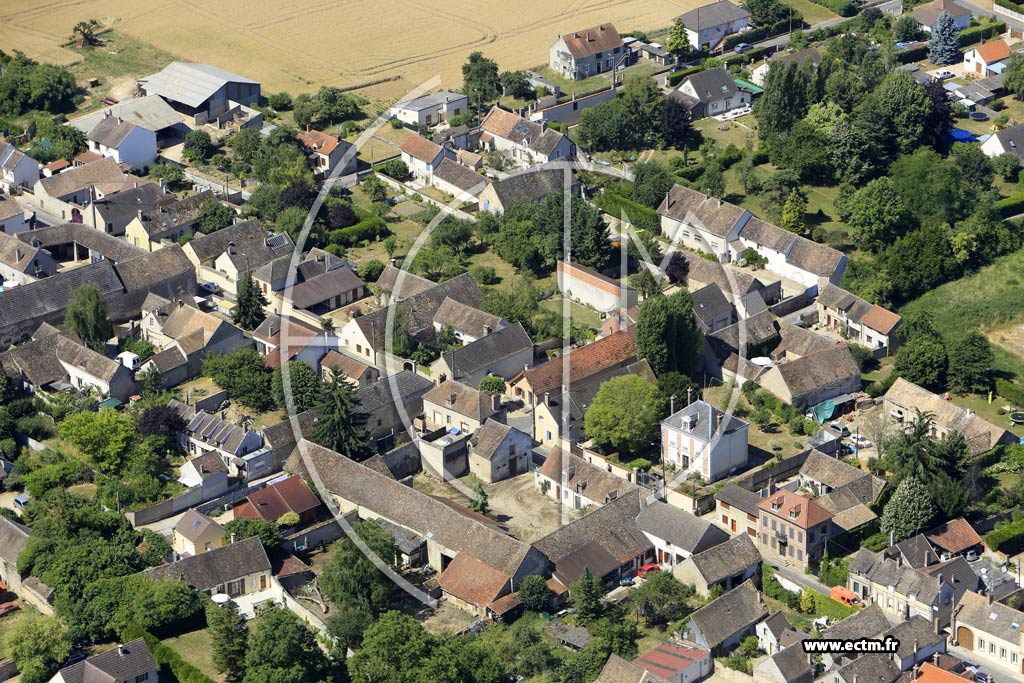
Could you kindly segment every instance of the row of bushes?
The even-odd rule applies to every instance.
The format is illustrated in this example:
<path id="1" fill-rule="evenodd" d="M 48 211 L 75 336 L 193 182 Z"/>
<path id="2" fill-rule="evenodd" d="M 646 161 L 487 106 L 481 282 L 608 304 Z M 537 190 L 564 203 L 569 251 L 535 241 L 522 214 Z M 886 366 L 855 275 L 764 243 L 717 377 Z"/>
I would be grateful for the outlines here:
<path id="1" fill-rule="evenodd" d="M 1022 0 L 1019 2 L 1014 2 L 1014 0 L 994 0 L 994 4 L 1011 10 L 1017 12 L 1024 12 L 1024 7 L 1021 6 L 1024 5 L 1024 0 Z"/>
<path id="2" fill-rule="evenodd" d="M 960 32 L 959 39 L 959 43 L 961 47 L 972 45 L 981 41 L 1001 34 L 1006 31 L 1006 22 L 999 21 L 986 24 L 980 26 L 970 27 Z"/>
<path id="3" fill-rule="evenodd" d="M 907 64 L 923 60 L 927 58 L 929 50 L 927 43 L 913 48 L 901 51 L 897 53 L 897 59 L 903 64 Z"/>
<path id="4" fill-rule="evenodd" d="M 745 65 L 769 56 L 775 52 L 776 48 L 768 47 L 760 47 L 731 57 L 725 60 L 725 65 L 730 66 L 734 64 Z"/>
<path id="5" fill-rule="evenodd" d="M 329 243 L 345 247 L 349 247 L 357 245 L 364 241 L 374 241 L 389 234 L 389 230 L 385 221 L 377 216 L 369 216 L 354 225 L 331 231 L 329 235 Z"/>
<path id="6" fill-rule="evenodd" d="M 667 80 L 670 85 L 675 86 L 682 82 L 687 77 L 695 73 L 702 71 L 704 67 L 700 65 L 690 67 L 673 73 L 668 76 Z"/>
<path id="7" fill-rule="evenodd" d="M 997 525 L 995 529 L 984 536 L 985 543 L 992 550 L 1012 554 L 1017 552 L 1024 544 L 1024 516 L 1019 513 L 1015 513 L 1012 521 Z"/>
<path id="8" fill-rule="evenodd" d="M 723 43 L 725 51 L 731 50 L 737 45 L 743 43 L 753 43 L 787 33 L 792 29 L 801 29 L 806 27 L 802 14 L 794 10 L 791 18 L 787 18 L 769 26 L 762 26 L 728 36 Z"/>
<path id="9" fill-rule="evenodd" d="M 814 3 L 826 8 L 842 17 L 851 17 L 857 14 L 857 7 L 849 0 L 810 0 Z"/>
<path id="10" fill-rule="evenodd" d="M 995 378 L 995 385 L 996 393 L 1017 406 L 1024 406 L 1024 388 L 1008 380 L 1001 378 Z"/>
<path id="11" fill-rule="evenodd" d="M 995 203 L 995 207 L 1002 218 L 1006 218 L 1024 213 L 1024 194 L 1014 196 L 999 200 Z"/>
<path id="12" fill-rule="evenodd" d="M 596 204 L 598 208 L 615 218 L 619 218 L 624 211 L 634 227 L 646 229 L 659 230 L 660 220 L 656 210 L 647 207 L 622 196 L 607 191 L 602 193 L 597 197 Z"/>

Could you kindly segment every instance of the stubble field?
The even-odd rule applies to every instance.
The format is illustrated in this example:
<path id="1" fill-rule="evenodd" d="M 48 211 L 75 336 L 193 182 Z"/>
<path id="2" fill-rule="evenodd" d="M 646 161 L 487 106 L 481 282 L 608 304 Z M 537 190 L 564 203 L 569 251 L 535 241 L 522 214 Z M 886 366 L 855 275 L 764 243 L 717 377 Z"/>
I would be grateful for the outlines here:
<path id="1" fill-rule="evenodd" d="M 229 1 L 217 3 L 182 0 L 10 0 L 0 3 L 0 50 L 18 49 L 39 60 L 68 64 L 79 59 L 74 49 L 61 48 L 77 21 L 93 19 L 185 60 L 210 63 L 262 81 L 266 92 L 285 90 L 293 93 L 314 90 L 321 85 L 358 86 L 397 75 L 402 78 L 363 91 L 370 97 L 396 97 L 437 74 L 443 86 L 454 87 L 461 82 L 460 68 L 468 53 L 476 49 L 497 60 L 502 69 L 517 69 L 543 64 L 555 35 L 611 22 L 621 31 L 667 27 L 674 17 L 697 5 L 697 0 L 503 0 L 442 0 L 429 4 L 390 0 L 297 0 L 285 3 L 268 0 Z"/>

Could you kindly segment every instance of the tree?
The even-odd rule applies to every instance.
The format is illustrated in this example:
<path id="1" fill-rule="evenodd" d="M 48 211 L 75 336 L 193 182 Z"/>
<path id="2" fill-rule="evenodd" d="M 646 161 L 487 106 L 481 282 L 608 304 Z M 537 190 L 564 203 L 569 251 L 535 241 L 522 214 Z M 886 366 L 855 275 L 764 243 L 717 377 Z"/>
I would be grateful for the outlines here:
<path id="1" fill-rule="evenodd" d="M 530 100 L 535 98 L 535 92 L 525 72 L 521 71 L 506 71 L 499 74 L 499 79 L 504 95 L 523 100 Z"/>
<path id="2" fill-rule="evenodd" d="M 900 196 L 896 193 L 890 178 L 882 177 L 871 181 L 856 191 L 850 202 L 850 213 L 846 221 L 855 236 L 868 245 L 872 252 L 877 253 L 893 243 L 899 236 L 900 232 L 912 220 L 906 209 Z"/>
<path id="3" fill-rule="evenodd" d="M 218 605 L 211 602 L 206 609 L 206 618 L 210 637 L 213 663 L 219 673 L 224 673 L 227 681 L 240 681 L 245 675 L 245 657 L 248 646 L 248 630 L 245 618 L 232 603 Z"/>
<path id="4" fill-rule="evenodd" d="M 294 412 L 301 413 L 314 408 L 319 404 L 323 397 L 324 387 L 321 377 L 307 362 L 300 360 L 292 360 L 287 363 L 289 378 L 288 393 L 294 403 Z M 280 406 L 287 406 L 291 413 L 291 407 L 287 405 L 284 380 L 282 369 L 274 370 L 271 382 L 275 402 Z"/>
<path id="5" fill-rule="evenodd" d="M 387 202 L 388 196 L 387 185 L 374 175 L 369 175 L 362 181 L 361 185 L 365 195 L 375 204 Z"/>
<path id="6" fill-rule="evenodd" d="M 552 593 L 548 587 L 546 581 L 543 576 L 537 575 L 531 575 L 526 577 L 520 582 L 518 592 L 520 601 L 527 610 L 540 613 L 548 610 Z"/>
<path id="7" fill-rule="evenodd" d="M 278 213 L 275 222 L 275 233 L 289 235 L 294 243 L 298 244 L 302 231 L 304 228 L 308 212 L 304 209 L 297 206 L 289 206 Z M 314 235 L 313 228 L 311 228 L 310 239 Z"/>
<path id="8" fill-rule="evenodd" d="M 227 390 L 231 398 L 257 411 L 263 411 L 273 406 L 273 394 L 271 390 L 272 374 L 265 364 L 263 357 L 252 348 L 241 348 L 226 354 L 208 353 L 203 359 L 203 373 L 211 378 L 221 388 Z M 287 325 L 283 334 L 288 335 Z"/>
<path id="9" fill-rule="evenodd" d="M 976 330 L 971 330 L 950 343 L 948 353 L 949 359 L 948 368 L 949 389 L 958 392 L 983 394 L 992 388 L 992 377 L 991 370 L 995 359 L 988 339 Z"/>
<path id="10" fill-rule="evenodd" d="M 245 668 L 244 683 L 315 683 L 328 682 L 332 680 L 330 663 L 319 646 L 314 634 L 299 617 L 286 608 L 274 607 L 264 613 L 254 628 L 249 640 L 249 647 L 245 657 Z"/>
<path id="11" fill-rule="evenodd" d="M 468 504 L 469 509 L 484 515 L 488 514 L 489 510 L 488 494 L 484 488 L 482 482 L 478 481 L 474 487 L 472 496 Z"/>
<path id="12" fill-rule="evenodd" d="M 94 19 L 87 21 L 80 21 L 73 27 L 72 34 L 72 38 L 81 41 L 83 45 L 88 46 L 97 45 L 99 42 L 95 34 L 95 27 L 99 23 Z"/>
<path id="13" fill-rule="evenodd" d="M 105 343 L 113 334 L 112 327 L 108 317 L 107 306 L 98 286 L 92 283 L 86 283 L 75 290 L 67 302 L 65 317 L 65 325 L 71 329 L 77 334 L 81 341 L 94 350 L 101 351 Z"/>
<path id="14" fill-rule="evenodd" d="M 225 542 L 238 542 L 255 536 L 259 538 L 265 549 L 272 554 L 277 551 L 282 539 L 280 530 L 276 524 L 267 520 L 252 518 L 238 518 L 224 524 Z"/>
<path id="15" fill-rule="evenodd" d="M 622 453 L 634 453 L 647 449 L 656 438 L 660 420 L 664 415 L 664 397 L 655 385 L 636 375 L 625 375 L 610 379 L 601 384 L 599 390 L 585 414 L 586 433 L 598 445 L 605 448 L 612 448 Z"/>
<path id="16" fill-rule="evenodd" d="M 702 335 L 692 314 L 692 303 L 688 291 L 681 290 L 667 297 L 653 297 L 644 301 L 640 306 L 635 335 L 638 356 L 648 360 L 656 376 L 668 371 L 678 371 L 689 376 L 693 373 L 702 348 Z"/>
<path id="17" fill-rule="evenodd" d="M 246 272 L 238 285 L 238 298 L 236 306 L 232 313 L 235 324 L 246 330 L 252 330 L 259 326 L 266 317 L 265 308 L 268 303 L 262 292 L 253 279 L 251 272 Z"/>
<path id="18" fill-rule="evenodd" d="M 1009 182 L 1016 182 L 1021 169 L 1020 160 L 1014 152 L 1010 151 L 999 155 L 992 160 L 994 170 L 1005 180 Z"/>
<path id="19" fill-rule="evenodd" d="M 663 139 L 666 145 L 679 149 L 685 145 L 691 130 L 691 116 L 689 108 L 677 97 L 668 96 L 663 99 L 661 114 L 661 129 Z"/>
<path id="20" fill-rule="evenodd" d="M 910 42 L 916 39 L 920 32 L 920 25 L 915 18 L 908 13 L 901 16 L 893 23 L 892 28 L 893 33 L 896 40 L 902 42 Z"/>
<path id="21" fill-rule="evenodd" d="M 880 530 L 887 535 L 893 533 L 897 542 L 910 537 L 927 527 L 935 515 L 934 505 L 924 485 L 915 477 L 907 477 L 899 485 L 889 501 L 885 505 L 881 519 Z"/>
<path id="22" fill-rule="evenodd" d="M 480 391 L 492 394 L 500 394 L 504 393 L 506 386 L 505 380 L 502 377 L 489 374 L 484 377 L 481 380 L 478 387 Z"/>
<path id="23" fill-rule="evenodd" d="M 357 410 L 359 404 L 355 391 L 342 375 L 332 369 L 321 401 L 313 411 L 319 416 L 314 429 L 316 443 L 356 460 L 364 459 L 370 455 L 368 444 L 369 435 L 365 428 L 368 417 L 367 413 Z"/>
<path id="24" fill-rule="evenodd" d="M 650 208 L 657 208 L 674 185 L 674 179 L 669 169 L 662 164 L 655 161 L 647 161 L 645 162 L 637 162 L 633 167 L 633 183 L 631 196 L 634 201 Z"/>
<path id="25" fill-rule="evenodd" d="M 282 91 L 282 92 L 270 94 L 267 99 L 270 107 L 279 112 L 286 111 L 292 108 L 293 101 L 291 96 L 288 92 Z"/>
<path id="26" fill-rule="evenodd" d="M 463 91 L 471 102 L 479 109 L 486 102 L 492 101 L 498 98 L 501 85 L 497 64 L 494 60 L 484 57 L 481 52 L 477 51 L 471 53 L 462 68 L 463 82 Z"/>
<path id="27" fill-rule="evenodd" d="M 886 120 L 901 153 L 911 153 L 925 141 L 928 134 L 926 128 L 932 113 L 932 102 L 924 88 L 914 80 L 913 76 L 907 71 L 895 71 L 885 77 L 868 101 L 877 106 L 881 117 Z"/>
<path id="28" fill-rule="evenodd" d="M 362 646 L 347 662 L 352 680 L 368 683 L 416 683 L 432 680 L 422 669 L 422 664 L 432 655 L 437 645 L 437 639 L 425 630 L 415 618 L 396 611 L 389 611 L 367 629 L 363 636 Z"/>
<path id="29" fill-rule="evenodd" d="M 791 9 L 777 0 L 747 0 L 742 5 L 750 15 L 752 23 L 756 26 L 769 26 L 781 20 L 789 18 Z"/>
<path id="30" fill-rule="evenodd" d="M 654 276 L 646 265 L 641 265 L 637 272 L 629 276 L 629 282 L 630 286 L 637 290 L 641 297 L 645 300 L 650 297 L 661 293 L 661 285 L 658 279 Z"/>
<path id="31" fill-rule="evenodd" d="M 362 642 L 364 633 L 374 620 L 373 615 L 366 609 L 356 606 L 343 606 L 335 609 L 328 619 L 326 624 L 329 634 L 340 642 L 345 649 L 350 648 L 355 649 L 359 648 Z M 339 660 L 344 659 L 341 651 L 334 657 Z"/>
<path id="32" fill-rule="evenodd" d="M 1016 53 L 1012 55 L 1004 72 L 1004 78 L 1003 82 L 1004 86 L 1009 92 L 1013 93 L 1018 100 L 1024 99 L 1024 56 Z"/>
<path id="33" fill-rule="evenodd" d="M 321 585 L 326 595 L 340 606 L 364 609 L 377 616 L 387 608 L 395 586 L 390 577 L 378 569 L 373 560 L 378 559 L 390 567 L 395 568 L 398 556 L 394 538 L 376 520 L 366 520 L 356 525 L 355 530 L 358 537 L 373 554 L 368 556 L 349 536 L 344 536 L 332 546 L 332 555 L 321 576 Z"/>
<path id="34" fill-rule="evenodd" d="M 406 163 L 399 158 L 393 158 L 380 165 L 380 171 L 390 177 L 400 181 L 404 181 L 409 178 L 410 172 Z"/>
<path id="35" fill-rule="evenodd" d="M 928 42 L 928 59 L 936 65 L 942 66 L 954 63 L 959 57 L 960 53 L 959 40 L 959 31 L 952 16 L 947 12 L 943 10 L 932 28 Z"/>
<path id="36" fill-rule="evenodd" d="M 359 102 L 357 98 L 345 93 L 339 88 L 332 86 L 321 86 L 312 101 L 313 107 L 318 124 L 329 124 L 354 118 L 359 114 Z"/>
<path id="37" fill-rule="evenodd" d="M 67 627 L 55 616 L 35 616 L 18 623 L 6 636 L 5 642 L 7 653 L 19 667 L 22 683 L 46 683 L 56 672 L 69 655 L 72 644 Z"/>
<path id="38" fill-rule="evenodd" d="M 985 190 L 991 188 L 995 173 L 993 162 L 981 149 L 980 144 L 954 143 L 951 150 L 951 154 L 965 181 L 977 190 Z"/>
<path id="39" fill-rule="evenodd" d="M 681 61 L 685 60 L 690 54 L 692 49 L 686 29 L 681 17 L 677 17 L 674 22 L 670 30 L 666 43 L 666 49 L 674 58 L 677 64 Z"/>
<path id="40" fill-rule="evenodd" d="M 606 592 L 600 578 L 592 575 L 586 566 L 578 581 L 573 582 L 570 588 L 570 599 L 577 612 L 577 620 L 585 625 L 601 617 L 606 609 L 602 599 Z"/>
<path id="41" fill-rule="evenodd" d="M 897 352 L 893 370 L 896 375 L 921 386 L 931 389 L 939 389 L 944 385 L 948 363 L 946 348 L 942 342 L 931 339 L 912 339 L 901 346 Z"/>
<path id="42" fill-rule="evenodd" d="M 788 231 L 798 234 L 803 234 L 806 230 L 806 225 L 805 216 L 807 203 L 802 193 L 798 189 L 793 189 L 786 201 L 782 213 L 781 226 Z"/>
<path id="43" fill-rule="evenodd" d="M 212 152 L 214 148 L 212 140 L 209 134 L 205 131 L 200 129 L 190 131 L 186 136 L 183 147 L 183 155 L 189 160 L 193 162 L 201 162 L 206 160 Z"/>
<path id="44" fill-rule="evenodd" d="M 469 249 L 474 230 L 471 222 L 448 215 L 441 220 L 434 228 L 430 235 L 432 247 L 446 247 L 459 256 L 463 255 L 465 251 Z"/>
<path id="45" fill-rule="evenodd" d="M 185 429 L 185 422 L 179 414 L 173 407 L 166 405 L 157 405 L 146 408 L 142 413 L 139 419 L 139 431 L 142 436 L 148 436 L 155 435 L 174 438 Z"/>
<path id="46" fill-rule="evenodd" d="M 629 598 L 635 609 L 645 616 L 648 626 L 659 626 L 681 619 L 689 612 L 687 602 L 694 594 L 694 587 L 682 584 L 673 577 L 671 572 L 658 571 L 648 575 L 642 585 L 631 592 Z"/>
<path id="47" fill-rule="evenodd" d="M 102 471 L 109 473 L 119 471 L 127 454 L 136 443 L 138 432 L 130 415 L 106 407 L 98 412 L 82 411 L 69 416 L 60 425 L 59 429 L 61 437 L 74 445 L 93 460 Z"/>

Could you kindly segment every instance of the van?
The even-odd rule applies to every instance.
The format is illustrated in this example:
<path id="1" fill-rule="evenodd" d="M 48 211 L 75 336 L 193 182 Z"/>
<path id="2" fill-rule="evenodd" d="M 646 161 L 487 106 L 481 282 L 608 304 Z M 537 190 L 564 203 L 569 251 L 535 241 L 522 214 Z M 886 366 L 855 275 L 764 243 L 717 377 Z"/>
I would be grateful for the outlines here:
<path id="1" fill-rule="evenodd" d="M 19 511 L 23 511 L 29 502 L 29 498 L 22 495 L 17 495 L 13 500 L 13 507 Z"/>
<path id="2" fill-rule="evenodd" d="M 830 591 L 830 597 L 839 602 L 848 606 L 860 606 L 860 599 L 857 594 L 843 586 L 838 585 L 832 587 Z"/>

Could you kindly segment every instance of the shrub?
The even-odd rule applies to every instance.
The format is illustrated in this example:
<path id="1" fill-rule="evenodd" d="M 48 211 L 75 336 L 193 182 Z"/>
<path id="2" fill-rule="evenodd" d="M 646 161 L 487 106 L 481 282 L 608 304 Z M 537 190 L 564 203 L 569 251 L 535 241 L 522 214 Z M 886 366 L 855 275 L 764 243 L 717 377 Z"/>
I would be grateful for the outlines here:
<path id="1" fill-rule="evenodd" d="M 374 282 L 378 279 L 384 268 L 384 263 L 376 259 L 374 259 L 369 261 L 360 268 L 360 277 L 367 282 Z"/>
<path id="2" fill-rule="evenodd" d="M 1024 213 L 1024 194 L 1014 196 L 999 200 L 995 202 L 995 206 L 1001 217 L 1005 218 Z"/>
<path id="3" fill-rule="evenodd" d="M 984 540 L 986 544 L 990 549 L 1010 553 L 1014 553 L 1024 545 L 1024 519 L 1018 519 L 1010 522 L 998 524 L 995 529 L 984 536 Z"/>
<path id="4" fill-rule="evenodd" d="M 660 231 L 660 219 L 656 210 L 647 207 L 615 194 L 606 191 L 597 197 L 596 203 L 599 209 L 618 219 L 625 211 L 634 227 L 656 231 Z"/>
<path id="5" fill-rule="evenodd" d="M 267 99 L 270 107 L 277 111 L 286 111 L 291 109 L 293 104 L 292 98 L 290 94 L 286 92 L 280 92 L 269 95 Z"/>
<path id="6" fill-rule="evenodd" d="M 959 43 L 962 47 L 978 43 L 985 39 L 998 35 L 1006 31 L 1006 26 L 1005 22 L 1000 21 L 990 23 L 983 26 L 970 27 L 960 32 Z M 1016 11 L 1021 11 L 1018 7 Z"/>
<path id="7" fill-rule="evenodd" d="M 384 174 L 396 180 L 403 181 L 407 179 L 410 173 L 407 165 L 400 159 L 395 158 L 387 161 L 380 165 L 379 170 Z"/>
<path id="8" fill-rule="evenodd" d="M 843 17 L 851 17 L 857 14 L 857 6 L 848 0 L 811 0 L 816 4 L 820 5 Z"/>
<path id="9" fill-rule="evenodd" d="M 997 394 L 1014 404 L 1018 406 L 1024 406 L 1024 388 L 1014 383 L 1002 378 L 995 378 L 995 389 Z"/>
<path id="10" fill-rule="evenodd" d="M 391 119 L 389 123 L 392 129 L 399 129 L 403 127 L 402 121 L 396 118 L 397 119 Z"/>
<path id="11" fill-rule="evenodd" d="M 355 225 L 329 232 L 329 243 L 345 247 L 352 247 L 363 241 L 374 241 L 389 234 L 389 230 L 385 221 L 377 216 L 368 216 Z"/>
<path id="12" fill-rule="evenodd" d="M 469 268 L 469 272 L 479 285 L 489 285 L 496 284 L 499 280 L 499 279 L 494 268 L 490 266 L 475 265 Z"/>

